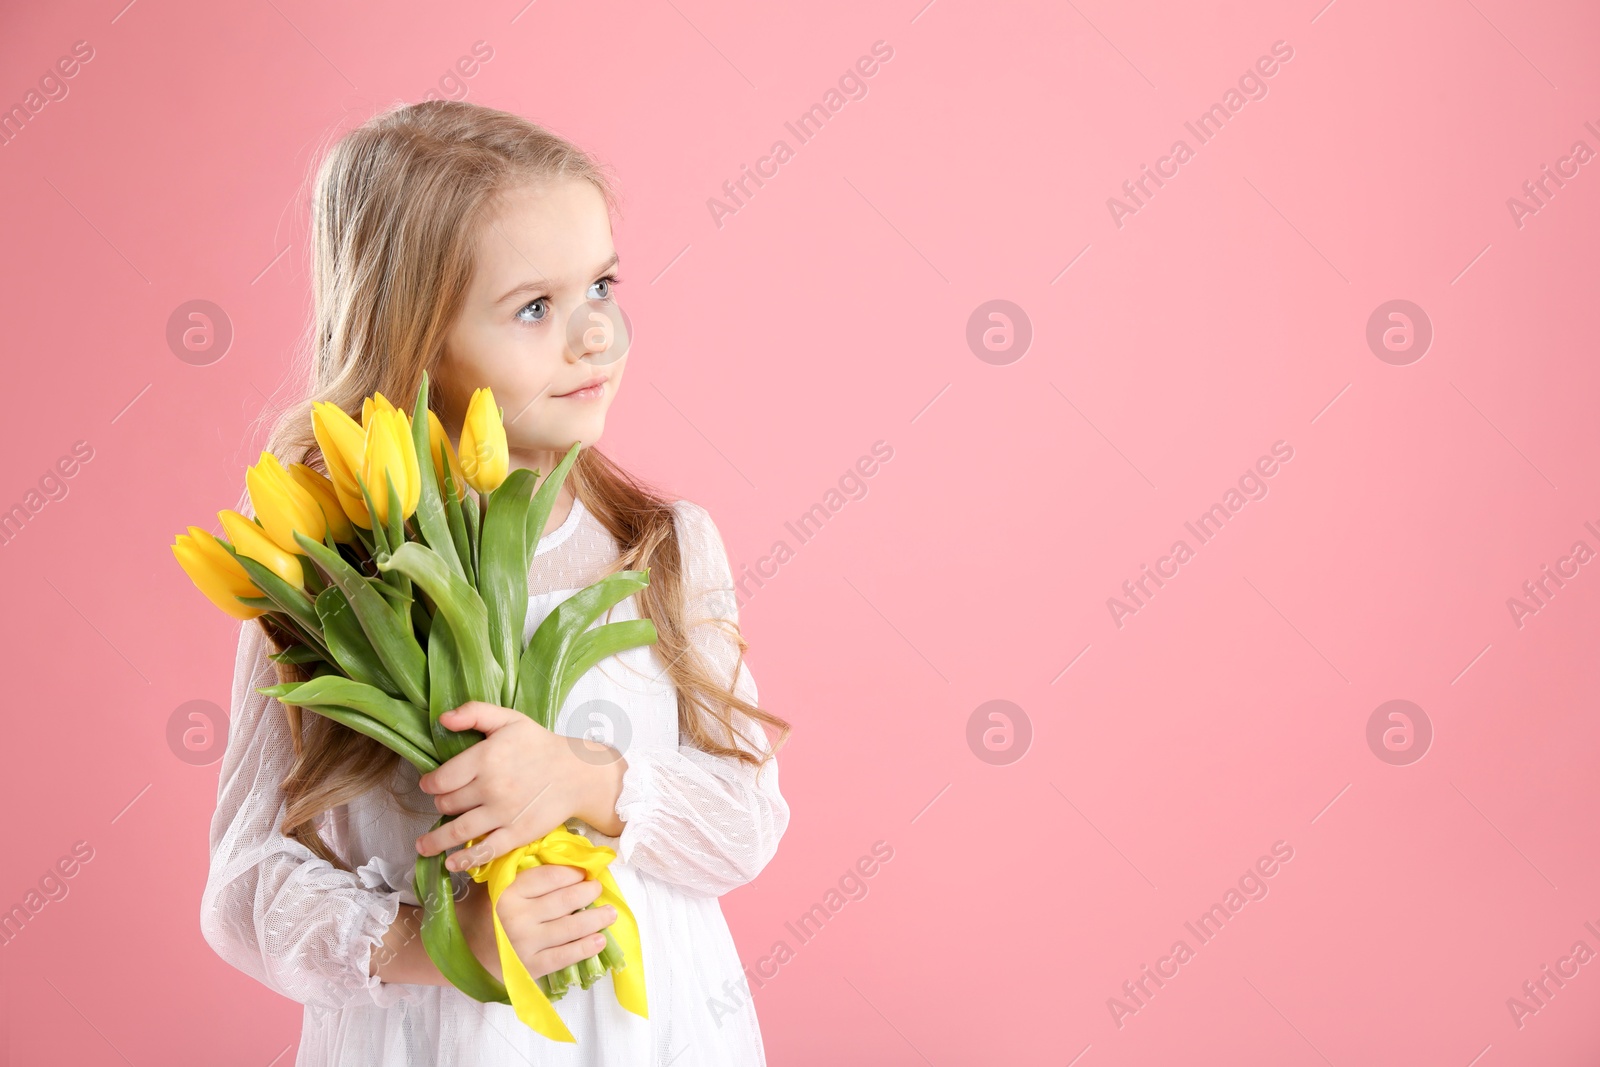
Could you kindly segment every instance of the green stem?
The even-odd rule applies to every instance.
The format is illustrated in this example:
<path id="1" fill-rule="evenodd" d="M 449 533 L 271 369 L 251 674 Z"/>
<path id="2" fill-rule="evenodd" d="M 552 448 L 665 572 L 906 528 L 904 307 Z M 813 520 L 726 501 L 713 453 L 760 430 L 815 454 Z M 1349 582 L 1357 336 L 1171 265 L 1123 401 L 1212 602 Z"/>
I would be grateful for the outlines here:
<path id="1" fill-rule="evenodd" d="M 591 956 L 581 961 L 576 965 L 579 975 L 580 984 L 583 989 L 587 990 L 606 973 L 604 968 L 597 956 Z"/>
<path id="2" fill-rule="evenodd" d="M 570 966 L 550 973 L 545 976 L 547 998 L 553 1002 L 564 996 L 572 981 L 576 976 L 574 968 Z"/>
<path id="3" fill-rule="evenodd" d="M 597 957 L 606 970 L 611 971 L 624 969 L 627 964 L 626 955 L 620 945 L 618 945 L 609 927 L 603 930 L 606 944 Z"/>

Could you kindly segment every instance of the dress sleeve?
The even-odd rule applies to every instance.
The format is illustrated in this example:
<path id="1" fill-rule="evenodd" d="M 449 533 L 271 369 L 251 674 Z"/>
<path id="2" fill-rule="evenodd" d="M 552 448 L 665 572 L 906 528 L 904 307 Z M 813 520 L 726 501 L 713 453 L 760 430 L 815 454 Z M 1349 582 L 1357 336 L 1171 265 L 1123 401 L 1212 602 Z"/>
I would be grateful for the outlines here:
<path id="1" fill-rule="evenodd" d="M 372 952 L 397 917 L 402 893 L 369 886 L 359 873 L 343 871 L 280 831 L 287 801 L 280 785 L 294 757 L 284 706 L 254 689 L 276 682 L 268 640 L 256 621 L 242 622 L 235 664 L 228 738 L 220 773 L 217 806 L 211 825 L 209 872 L 201 903 L 201 929 L 206 940 L 225 961 L 284 996 L 317 1009 L 336 1010 L 354 1002 L 388 1004 L 394 991 L 368 972 Z"/>
<path id="2" fill-rule="evenodd" d="M 619 859 L 696 895 L 719 896 L 754 879 L 774 854 L 789 821 L 789 807 L 779 791 L 777 759 L 771 759 L 760 769 L 727 756 L 717 756 L 686 743 L 672 749 L 630 748 L 616 811 L 625 826 L 617 847 Z M 720 534 L 706 510 L 682 499 L 675 504 L 680 553 L 683 563 L 689 640 L 720 680 L 738 680 L 734 692 L 749 703 L 757 703 L 757 690 L 735 636 L 723 622 L 737 623 L 737 604 L 731 571 Z M 732 742 L 760 756 L 771 749 L 759 722 L 730 708 L 734 728 L 744 737 Z"/>

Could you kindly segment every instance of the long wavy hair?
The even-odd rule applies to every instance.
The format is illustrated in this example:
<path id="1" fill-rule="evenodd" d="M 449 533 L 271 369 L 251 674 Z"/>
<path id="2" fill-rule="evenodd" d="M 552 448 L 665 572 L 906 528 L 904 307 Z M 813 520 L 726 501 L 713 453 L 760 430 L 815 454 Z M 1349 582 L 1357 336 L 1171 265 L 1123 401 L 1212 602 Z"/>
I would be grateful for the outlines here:
<path id="1" fill-rule="evenodd" d="M 473 276 L 473 236 L 501 193 L 521 182 L 584 179 L 598 187 L 610 212 L 618 211 L 618 197 L 602 166 L 568 140 L 518 115 L 461 101 L 438 100 L 390 108 L 337 140 L 316 168 L 311 205 L 312 322 L 298 358 L 310 365 L 307 393 L 280 411 L 265 446 L 286 465 L 297 461 L 327 472 L 312 430 L 312 403 L 330 400 L 359 421 L 363 398 L 379 391 L 397 401 L 415 396 L 425 369 L 434 382 L 447 335 Z M 656 624 L 656 648 L 677 691 L 679 730 L 698 748 L 761 768 L 789 737 L 789 723 L 742 698 L 712 673 L 688 640 L 683 569 L 670 498 L 625 471 L 593 446 L 585 445 L 566 477 L 575 494 L 621 547 L 614 570 L 650 568 L 650 583 L 636 595 L 640 615 Z M 351 868 L 322 838 L 315 823 L 319 816 L 375 788 L 391 790 L 400 757 L 380 744 L 325 717 L 284 706 L 296 757 L 281 786 L 288 797 L 282 830 L 337 867 Z M 777 731 L 777 743 L 763 756 L 738 743 L 730 707 Z M 276 650 L 286 647 L 292 636 L 263 616 L 258 620 Z M 302 667 L 274 663 L 280 683 L 307 678 Z M 721 620 L 741 652 L 748 646 L 732 620 Z"/>

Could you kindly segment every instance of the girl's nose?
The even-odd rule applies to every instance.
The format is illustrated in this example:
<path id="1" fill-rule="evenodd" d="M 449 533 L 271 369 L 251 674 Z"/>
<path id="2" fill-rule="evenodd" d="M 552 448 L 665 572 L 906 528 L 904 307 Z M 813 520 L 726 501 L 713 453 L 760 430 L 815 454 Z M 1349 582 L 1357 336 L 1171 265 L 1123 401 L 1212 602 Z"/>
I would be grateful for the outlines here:
<path id="1" fill-rule="evenodd" d="M 586 356 L 596 356 L 593 362 L 603 364 L 611 362 L 620 357 L 626 346 L 625 329 L 615 311 L 598 301 L 587 301 L 577 307 L 569 319 L 566 337 L 566 355 L 570 364 Z"/>

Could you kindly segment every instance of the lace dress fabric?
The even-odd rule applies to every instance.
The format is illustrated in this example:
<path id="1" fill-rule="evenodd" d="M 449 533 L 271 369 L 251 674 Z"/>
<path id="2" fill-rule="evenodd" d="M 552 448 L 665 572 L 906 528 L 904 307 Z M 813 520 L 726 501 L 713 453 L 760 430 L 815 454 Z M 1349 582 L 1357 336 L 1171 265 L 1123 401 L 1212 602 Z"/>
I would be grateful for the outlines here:
<path id="1" fill-rule="evenodd" d="M 479 1003 L 451 987 L 389 984 L 367 974 L 371 954 L 404 903 L 413 904 L 414 841 L 438 818 L 430 796 L 417 789 L 418 771 L 401 760 L 394 783 L 400 803 L 378 788 L 323 816 L 318 830 L 354 872 L 339 869 L 280 832 L 286 800 L 279 786 L 293 759 L 283 705 L 254 691 L 276 681 L 268 643 L 255 621 L 241 623 L 234 675 L 230 729 L 210 836 L 210 867 L 199 916 L 205 939 L 226 962 L 305 1007 L 296 1067 L 412 1067 L 460 1063 L 478 1067 L 756 1065 L 766 1062 L 758 1022 L 718 896 L 753 879 L 771 858 L 789 821 L 774 758 L 760 769 L 692 747 L 679 734 L 675 690 L 653 645 L 608 657 L 580 679 L 559 713 L 555 732 L 600 739 L 622 750 L 627 762 L 616 810 L 625 827 L 616 839 L 582 825 L 591 841 L 617 850 L 610 869 L 639 922 L 649 1008 L 648 1021 L 619 1007 L 608 977 L 586 991 L 574 986 L 555 1006 L 577 1043 L 551 1042 L 521 1023 L 510 1005 Z M 725 620 L 738 620 L 731 572 L 720 533 L 703 507 L 682 499 L 673 505 L 684 570 L 690 641 L 722 680 L 737 678 L 736 693 L 754 703 L 757 689 Z M 563 599 L 604 576 L 618 557 L 618 544 L 581 503 L 576 500 L 562 525 L 541 538 L 529 576 L 530 601 L 525 639 Z M 738 731 L 763 753 L 768 742 L 758 723 L 736 713 Z M 599 624 L 639 617 L 632 595 L 603 615 Z"/>

